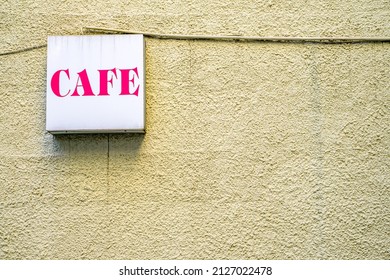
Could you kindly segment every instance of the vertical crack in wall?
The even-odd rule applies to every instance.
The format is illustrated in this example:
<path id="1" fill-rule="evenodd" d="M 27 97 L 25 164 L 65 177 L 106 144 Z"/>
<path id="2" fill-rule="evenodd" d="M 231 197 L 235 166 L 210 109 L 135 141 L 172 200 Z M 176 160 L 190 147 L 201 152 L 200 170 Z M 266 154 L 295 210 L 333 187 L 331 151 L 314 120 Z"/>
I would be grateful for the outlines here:
<path id="1" fill-rule="evenodd" d="M 315 216 L 314 219 L 315 223 L 314 227 L 315 233 L 313 241 L 313 245 L 317 248 L 316 253 L 317 253 L 316 258 L 321 259 L 325 258 L 325 246 L 324 242 L 325 236 L 325 221 L 326 209 L 324 193 L 324 183 L 323 162 L 324 158 L 323 143 L 323 126 L 324 124 L 322 107 L 323 103 L 322 99 L 323 91 L 321 87 L 320 74 L 318 70 L 319 62 L 320 64 L 318 53 L 320 51 L 318 46 L 314 45 L 310 45 L 311 53 L 311 58 L 309 63 L 312 88 L 312 98 L 311 102 L 312 108 L 312 135 L 313 139 L 312 166 L 316 182 L 314 188 L 313 192 Z"/>
<path id="2" fill-rule="evenodd" d="M 107 154 L 106 169 L 106 173 L 107 187 L 106 200 L 108 203 L 108 198 L 110 191 L 110 134 L 107 134 Z"/>
<path id="3" fill-rule="evenodd" d="M 192 70 L 192 49 L 191 40 L 188 40 L 189 50 L 190 61 L 189 62 L 189 76 L 190 84 L 194 84 L 192 82 L 192 75 L 193 77 Z"/>

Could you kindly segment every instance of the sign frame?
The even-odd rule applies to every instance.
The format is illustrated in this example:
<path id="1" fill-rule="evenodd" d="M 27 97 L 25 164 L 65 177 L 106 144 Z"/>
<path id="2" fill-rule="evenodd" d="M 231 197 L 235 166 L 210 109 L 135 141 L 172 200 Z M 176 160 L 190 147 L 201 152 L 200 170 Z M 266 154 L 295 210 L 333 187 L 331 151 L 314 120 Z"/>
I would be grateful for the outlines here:
<path id="1" fill-rule="evenodd" d="M 119 133 L 145 133 L 146 121 L 146 101 L 145 40 L 142 34 L 134 35 L 100 35 L 66 36 L 48 36 L 47 62 L 46 111 L 46 131 L 52 134 Z"/>

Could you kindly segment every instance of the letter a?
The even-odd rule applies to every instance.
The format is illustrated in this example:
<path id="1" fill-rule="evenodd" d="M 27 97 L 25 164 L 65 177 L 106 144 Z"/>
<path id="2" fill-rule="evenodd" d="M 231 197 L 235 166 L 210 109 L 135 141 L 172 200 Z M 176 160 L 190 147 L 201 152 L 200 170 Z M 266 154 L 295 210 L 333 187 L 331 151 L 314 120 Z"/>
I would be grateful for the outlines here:
<path id="1" fill-rule="evenodd" d="M 85 68 L 84 70 L 78 73 L 78 78 L 75 89 L 72 95 L 70 96 L 80 96 L 78 92 L 78 87 L 82 87 L 84 91 L 83 96 L 95 96 L 93 93 L 89 80 L 86 70 Z M 79 80 L 82 83 L 80 84 L 79 85 Z"/>

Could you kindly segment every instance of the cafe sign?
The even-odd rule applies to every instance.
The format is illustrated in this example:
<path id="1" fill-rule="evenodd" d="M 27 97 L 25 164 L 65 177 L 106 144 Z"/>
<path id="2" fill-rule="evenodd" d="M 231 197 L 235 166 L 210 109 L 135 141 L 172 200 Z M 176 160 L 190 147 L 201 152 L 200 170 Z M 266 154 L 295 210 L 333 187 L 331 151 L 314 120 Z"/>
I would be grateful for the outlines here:
<path id="1" fill-rule="evenodd" d="M 48 38 L 47 61 L 46 121 L 46 130 L 52 134 L 85 133 L 145 132 L 145 64 L 144 41 L 143 35 L 105 35 L 103 36 L 52 36 Z"/>

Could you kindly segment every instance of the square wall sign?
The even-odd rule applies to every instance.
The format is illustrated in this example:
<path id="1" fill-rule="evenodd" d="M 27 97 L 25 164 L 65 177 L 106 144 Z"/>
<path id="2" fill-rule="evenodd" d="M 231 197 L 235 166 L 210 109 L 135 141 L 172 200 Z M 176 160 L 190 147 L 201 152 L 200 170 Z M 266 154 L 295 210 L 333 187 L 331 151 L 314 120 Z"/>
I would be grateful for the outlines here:
<path id="1" fill-rule="evenodd" d="M 105 35 L 103 36 L 53 36 L 48 38 L 47 61 L 46 123 L 46 130 L 52 134 L 87 133 L 145 132 L 145 49 L 143 35 Z"/>

